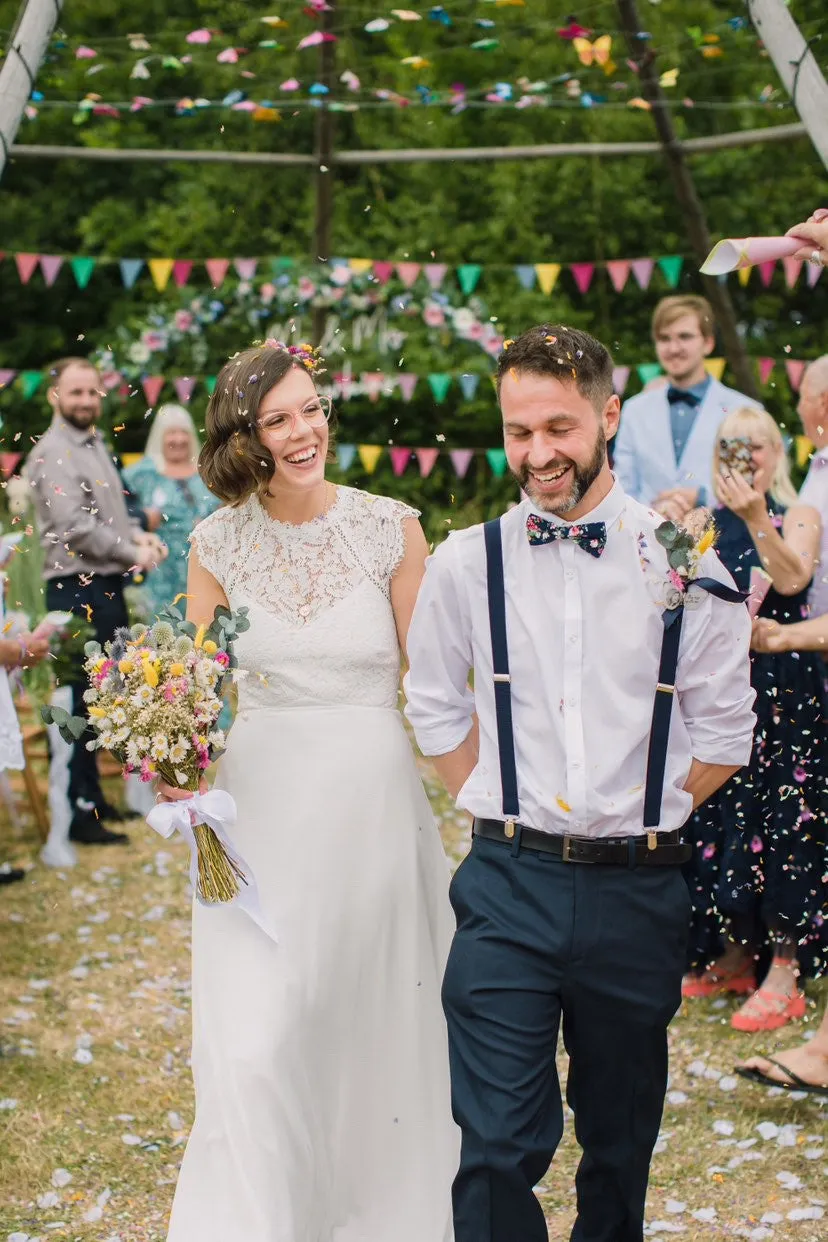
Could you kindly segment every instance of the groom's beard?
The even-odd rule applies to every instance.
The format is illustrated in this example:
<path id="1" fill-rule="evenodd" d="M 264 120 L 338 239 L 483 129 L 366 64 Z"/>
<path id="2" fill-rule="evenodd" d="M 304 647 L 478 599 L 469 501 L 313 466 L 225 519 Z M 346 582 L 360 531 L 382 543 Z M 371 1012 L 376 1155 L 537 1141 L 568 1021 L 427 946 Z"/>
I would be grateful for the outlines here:
<path id="1" fill-rule="evenodd" d="M 603 427 L 599 426 L 593 453 L 588 462 L 582 465 L 564 457 L 547 464 L 534 473 L 540 474 L 571 465 L 570 486 L 566 493 L 553 496 L 544 495 L 535 485 L 528 467 L 524 465 L 519 471 L 510 471 L 522 489 L 539 510 L 563 516 L 579 504 L 602 470 L 607 458 L 607 443 Z"/>

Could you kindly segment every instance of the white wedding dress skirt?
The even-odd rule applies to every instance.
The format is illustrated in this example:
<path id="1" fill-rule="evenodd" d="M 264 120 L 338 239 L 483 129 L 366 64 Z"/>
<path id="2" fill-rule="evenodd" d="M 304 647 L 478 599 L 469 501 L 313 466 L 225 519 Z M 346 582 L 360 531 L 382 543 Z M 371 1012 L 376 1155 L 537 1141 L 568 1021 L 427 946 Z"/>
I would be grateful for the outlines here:
<path id="1" fill-rule="evenodd" d="M 240 664 L 260 670 L 241 684 L 242 701 L 216 783 L 232 793 L 239 812 L 233 838 L 256 880 L 262 909 L 279 939 L 275 944 L 243 911 L 195 906 L 193 920 L 193 1066 L 197 1112 L 175 1196 L 168 1242 L 452 1242 L 450 1189 L 459 1159 L 459 1134 L 451 1118 L 447 1042 L 439 992 L 454 923 L 448 899 L 448 865 L 396 703 L 399 659 L 388 602 L 371 581 L 364 581 L 300 630 L 287 628 L 250 593 L 243 600 L 225 585 L 233 605 L 249 603 L 251 627 L 238 643 Z M 333 682 L 350 701 L 339 705 L 307 701 L 330 693 Z M 198 540 L 202 563 L 210 545 Z"/>

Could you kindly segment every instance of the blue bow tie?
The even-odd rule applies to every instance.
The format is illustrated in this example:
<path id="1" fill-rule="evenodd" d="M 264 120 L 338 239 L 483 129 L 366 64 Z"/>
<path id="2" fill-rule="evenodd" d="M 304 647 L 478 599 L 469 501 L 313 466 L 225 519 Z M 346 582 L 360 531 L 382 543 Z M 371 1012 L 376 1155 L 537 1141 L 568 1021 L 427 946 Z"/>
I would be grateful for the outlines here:
<path id="1" fill-rule="evenodd" d="M 527 533 L 530 545 L 539 546 L 560 539 L 574 542 L 591 555 L 597 558 L 601 556 L 606 546 L 607 534 L 606 524 L 602 522 L 582 524 L 574 523 L 570 525 L 553 523 L 531 512 L 526 521 Z"/>
<path id="2" fill-rule="evenodd" d="M 687 391 L 676 388 L 670 385 L 667 390 L 667 400 L 670 405 L 682 403 L 692 407 L 698 406 L 701 402 L 701 398 L 691 391 Z"/>

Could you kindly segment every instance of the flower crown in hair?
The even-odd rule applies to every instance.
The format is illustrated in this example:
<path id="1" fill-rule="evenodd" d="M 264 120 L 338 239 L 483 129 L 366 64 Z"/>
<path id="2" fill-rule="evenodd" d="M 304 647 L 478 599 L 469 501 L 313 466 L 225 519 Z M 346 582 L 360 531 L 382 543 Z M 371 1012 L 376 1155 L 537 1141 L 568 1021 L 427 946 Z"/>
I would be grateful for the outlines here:
<path id="1" fill-rule="evenodd" d="M 273 338 L 268 338 L 264 343 L 264 347 L 280 350 L 285 352 L 294 358 L 311 373 L 320 373 L 324 370 L 321 357 L 318 349 L 309 344 L 304 343 L 297 345 L 288 345 Z"/>

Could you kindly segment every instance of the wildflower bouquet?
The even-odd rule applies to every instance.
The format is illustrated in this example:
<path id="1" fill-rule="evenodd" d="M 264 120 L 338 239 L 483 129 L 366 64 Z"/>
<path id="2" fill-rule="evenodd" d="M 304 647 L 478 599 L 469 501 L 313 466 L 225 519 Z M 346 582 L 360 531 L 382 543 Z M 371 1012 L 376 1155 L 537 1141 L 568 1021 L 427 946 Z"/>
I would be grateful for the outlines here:
<path id="1" fill-rule="evenodd" d="M 664 547 L 667 554 L 669 583 L 673 590 L 672 595 L 676 597 L 668 606 L 675 607 L 683 600 L 689 585 L 697 579 L 701 560 L 705 553 L 715 545 L 716 529 L 712 515 L 706 510 L 699 510 L 696 516 L 696 522 L 689 527 L 680 526 L 671 521 L 664 521 L 655 530 L 656 541 Z"/>
<path id="2" fill-rule="evenodd" d="M 222 709 L 222 687 L 236 663 L 233 653 L 234 636 L 250 628 L 246 609 L 217 608 L 210 626 L 195 627 L 175 606 L 168 606 L 151 627 L 140 624 L 119 631 L 103 648 L 96 642 L 86 643 L 84 668 L 90 683 L 84 694 L 94 735 L 86 749 L 108 749 L 122 765 L 125 776 L 136 772 L 145 783 L 159 776 L 169 785 L 191 792 L 194 797 L 174 804 L 164 824 L 149 822 L 166 836 L 178 828 L 194 847 L 193 871 L 197 896 L 208 904 L 233 901 L 248 882 L 242 862 L 235 856 L 222 829 L 236 814 L 231 798 L 218 790 L 200 797 L 198 788 L 204 771 L 224 752 L 225 735 L 215 726 Z M 88 727 L 86 721 L 52 705 L 41 710 L 45 722 L 56 724 L 67 742 L 79 741 Z M 170 808 L 156 808 L 152 815 Z"/>

